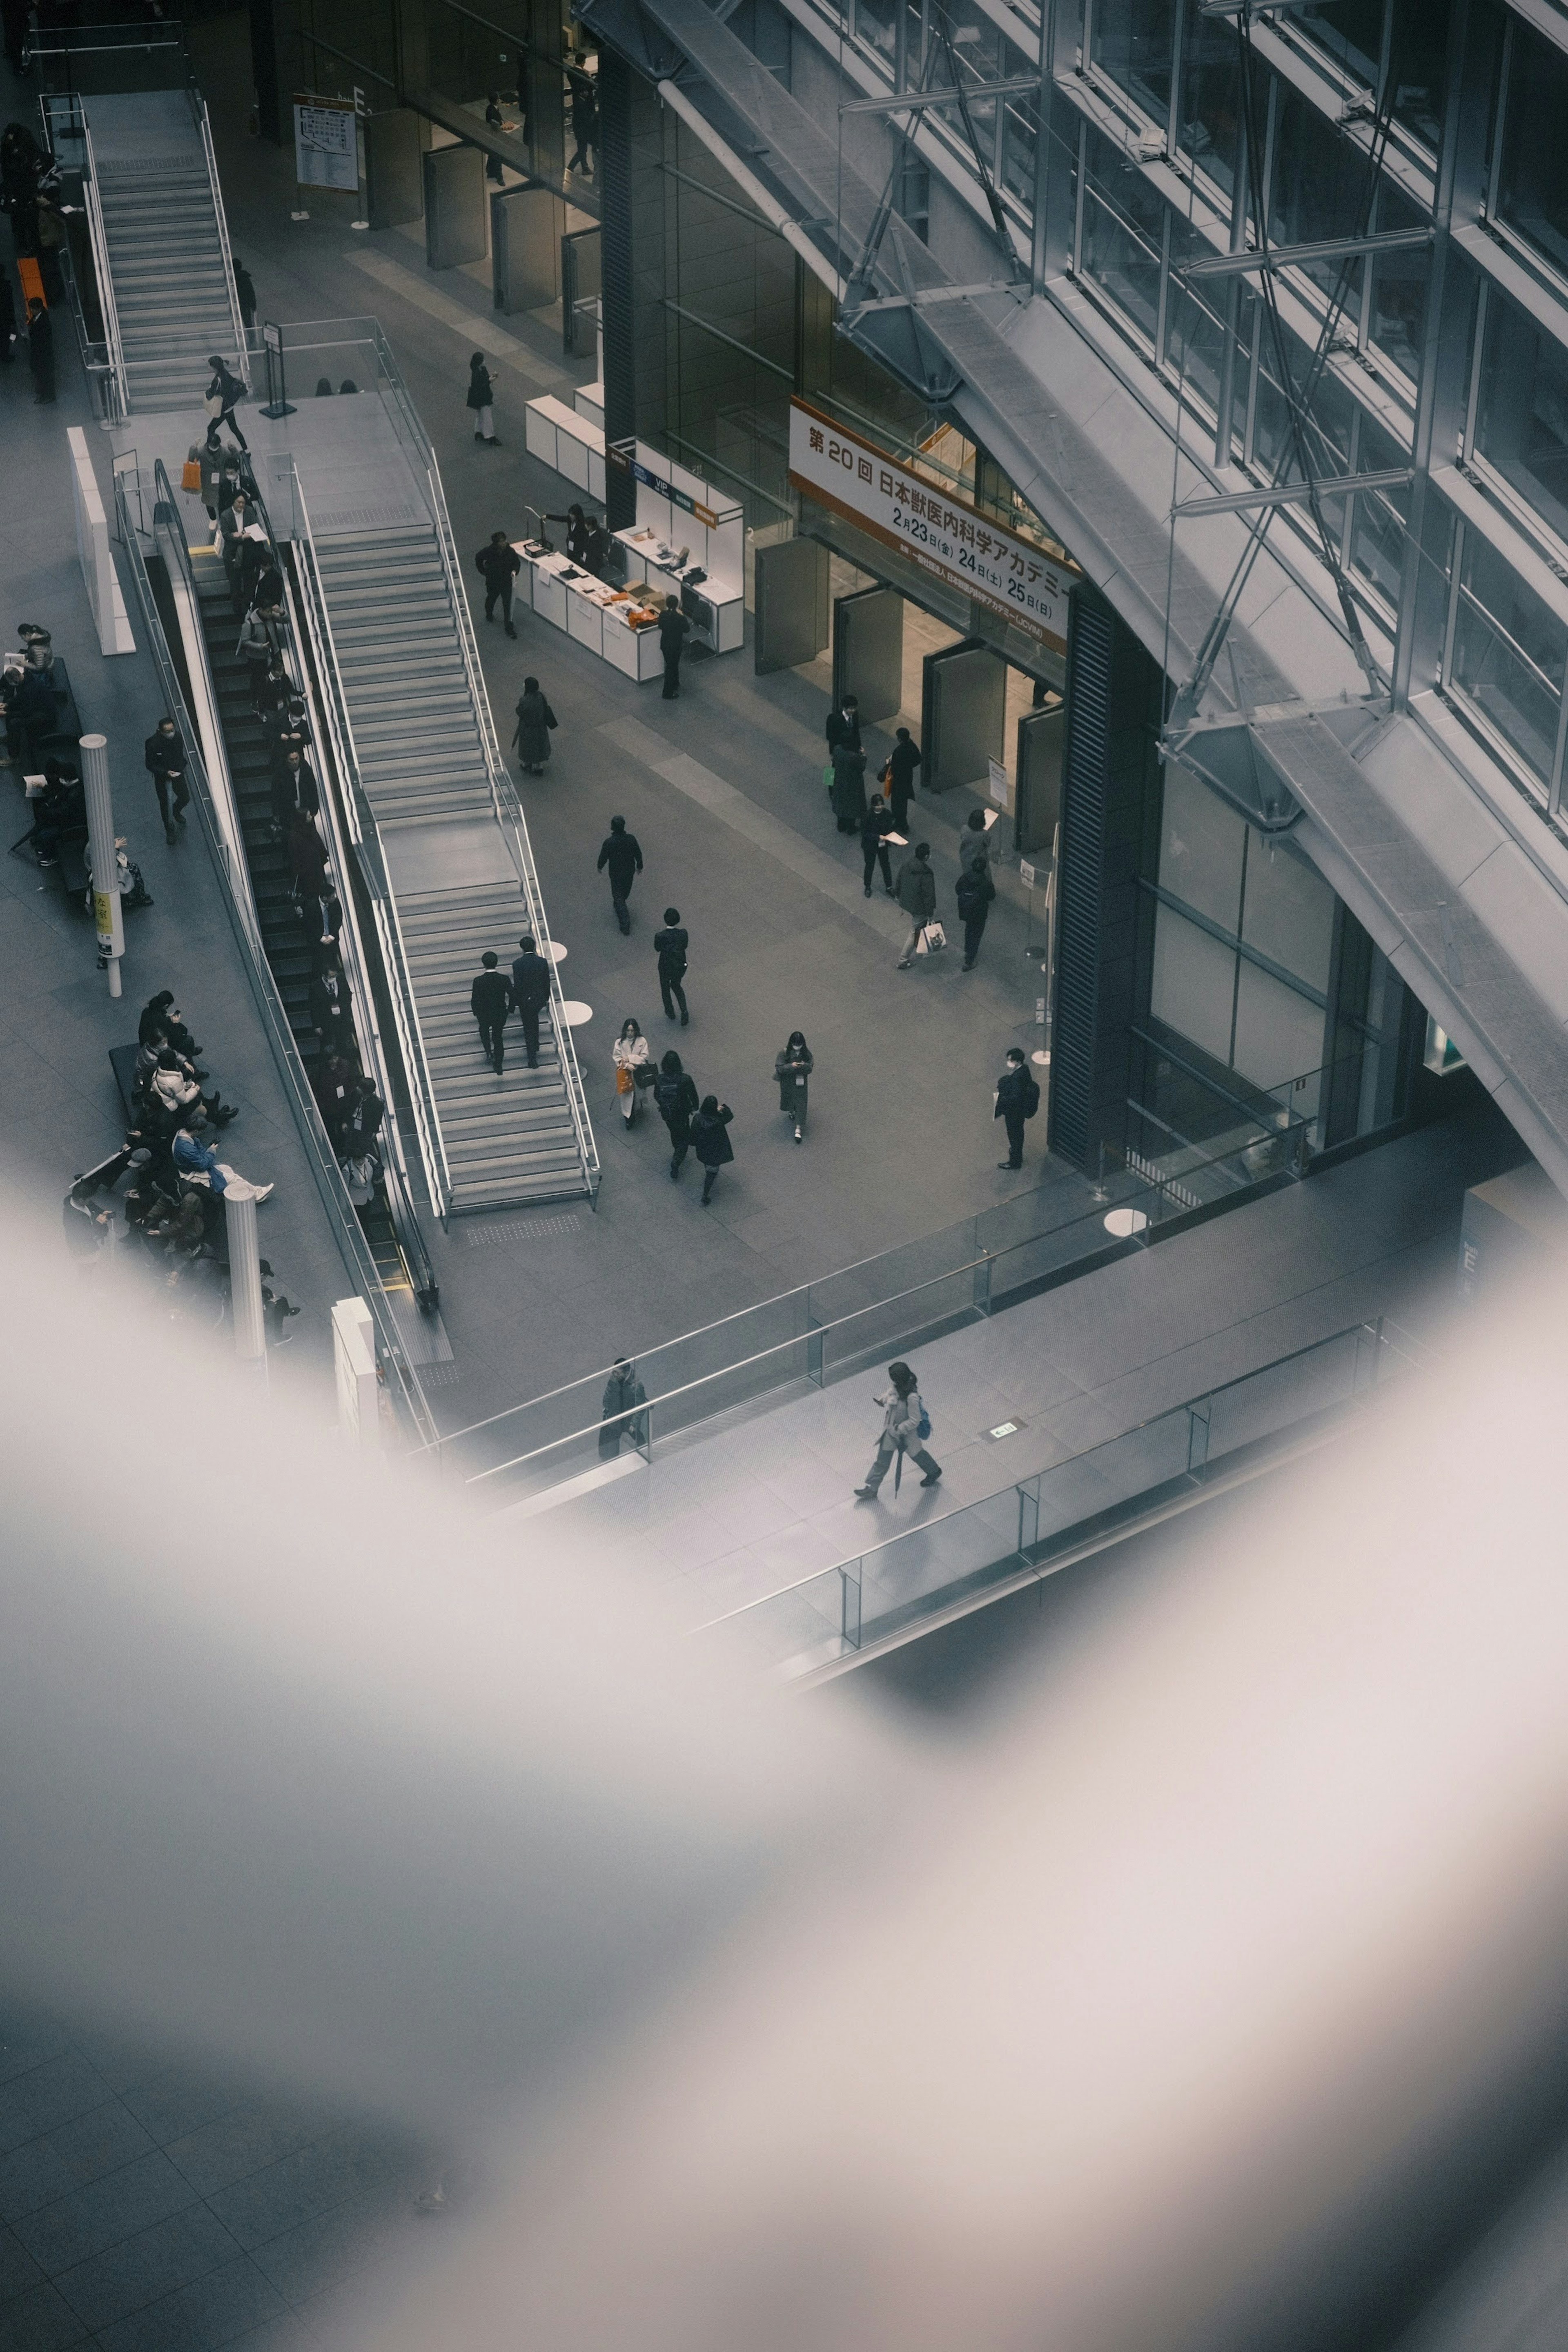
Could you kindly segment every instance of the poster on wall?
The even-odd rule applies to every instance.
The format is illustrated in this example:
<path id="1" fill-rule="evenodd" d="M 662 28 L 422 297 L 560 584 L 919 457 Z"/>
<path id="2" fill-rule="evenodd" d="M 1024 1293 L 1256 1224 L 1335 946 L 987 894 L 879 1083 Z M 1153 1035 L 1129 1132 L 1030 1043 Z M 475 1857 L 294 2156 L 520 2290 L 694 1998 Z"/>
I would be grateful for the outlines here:
<path id="1" fill-rule="evenodd" d="M 350 100 L 330 101 L 308 96 L 297 97 L 294 107 L 297 176 L 299 184 L 357 193 L 360 184 L 357 111 Z"/>
<path id="2" fill-rule="evenodd" d="M 1039 548 L 990 520 L 952 490 L 941 488 L 800 401 L 791 400 L 789 477 L 792 486 L 941 580 L 999 614 L 1057 655 L 1065 656 L 1071 571 L 1048 559 Z"/>

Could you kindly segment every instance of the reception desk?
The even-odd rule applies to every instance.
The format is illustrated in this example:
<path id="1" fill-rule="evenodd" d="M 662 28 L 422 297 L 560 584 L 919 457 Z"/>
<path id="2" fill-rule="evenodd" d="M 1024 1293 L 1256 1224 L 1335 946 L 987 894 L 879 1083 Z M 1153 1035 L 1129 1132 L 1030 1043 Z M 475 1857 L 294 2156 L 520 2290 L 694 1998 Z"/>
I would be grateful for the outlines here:
<path id="1" fill-rule="evenodd" d="M 537 615 L 639 684 L 663 675 L 663 658 L 656 625 L 632 626 L 630 614 L 644 606 L 635 593 L 596 579 L 559 552 L 547 552 L 535 542 L 514 543 L 523 567 L 517 584 Z"/>
<path id="2" fill-rule="evenodd" d="M 744 585 L 708 575 L 695 554 L 681 564 L 678 547 L 671 547 L 650 527 L 622 529 L 614 535 L 624 552 L 627 582 L 645 583 L 651 596 L 676 595 L 692 625 L 692 637 L 716 655 L 742 648 L 745 639 Z M 702 580 L 692 585 L 690 574 L 704 570 Z"/>

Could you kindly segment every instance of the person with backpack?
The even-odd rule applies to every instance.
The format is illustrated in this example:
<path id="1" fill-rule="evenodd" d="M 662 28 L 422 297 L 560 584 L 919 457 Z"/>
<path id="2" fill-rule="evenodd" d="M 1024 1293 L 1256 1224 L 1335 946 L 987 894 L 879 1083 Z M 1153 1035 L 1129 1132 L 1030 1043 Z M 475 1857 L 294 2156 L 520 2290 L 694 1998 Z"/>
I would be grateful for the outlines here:
<path id="1" fill-rule="evenodd" d="M 512 621 L 513 583 L 522 565 L 504 530 L 493 531 L 489 544 L 476 554 L 475 563 L 486 584 L 485 616 L 487 623 L 494 621 L 496 603 L 500 600 L 507 635 L 515 639 L 517 635 Z"/>
<path id="2" fill-rule="evenodd" d="M 874 1401 L 884 1407 L 884 1418 L 876 1454 L 862 1486 L 854 1489 L 856 1499 L 874 1499 L 890 1464 L 899 1456 L 899 1473 L 895 1475 L 895 1490 L 904 1455 L 911 1456 L 924 1473 L 920 1484 L 932 1488 L 943 1475 L 941 1467 L 925 1448 L 932 1425 L 918 1390 L 916 1375 L 905 1362 L 895 1361 L 888 1367 L 892 1391 Z"/>
<path id="3" fill-rule="evenodd" d="M 998 1169 L 1015 1171 L 1022 1166 L 1025 1122 L 1035 1115 L 1040 1104 L 1040 1087 L 1028 1067 L 1023 1049 L 1015 1045 L 1008 1050 L 1006 1069 L 997 1084 L 993 1118 L 1004 1119 L 1009 1143 L 1009 1158 L 998 1164 Z"/>
<path id="4" fill-rule="evenodd" d="M 956 883 L 956 899 L 958 915 L 964 929 L 964 956 L 961 970 L 967 973 L 974 968 L 988 915 L 989 905 L 998 894 L 987 861 L 965 863 Z"/>
<path id="5" fill-rule="evenodd" d="M 208 354 L 207 363 L 214 372 L 206 390 L 204 402 L 210 420 L 205 438 L 209 449 L 217 450 L 220 427 L 225 425 L 241 451 L 249 447 L 235 420 L 235 407 L 246 397 L 246 387 L 242 379 L 234 374 L 220 354 Z"/>
<path id="6" fill-rule="evenodd" d="M 672 1181 L 677 1180 L 691 1142 L 691 1121 L 699 1106 L 694 1080 L 685 1073 L 679 1055 L 672 1048 L 664 1055 L 653 1087 L 655 1106 L 666 1126 L 673 1149 L 669 1172 Z"/>

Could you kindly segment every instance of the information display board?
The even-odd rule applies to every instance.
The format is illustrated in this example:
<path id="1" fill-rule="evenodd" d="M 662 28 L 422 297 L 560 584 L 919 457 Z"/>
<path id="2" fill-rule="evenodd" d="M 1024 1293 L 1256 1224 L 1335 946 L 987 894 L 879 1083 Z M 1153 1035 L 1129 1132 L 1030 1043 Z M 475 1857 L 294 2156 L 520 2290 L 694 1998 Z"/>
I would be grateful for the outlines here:
<path id="1" fill-rule="evenodd" d="M 360 184 L 357 110 L 350 100 L 331 101 L 307 95 L 297 97 L 294 106 L 297 179 L 300 184 L 357 193 Z"/>

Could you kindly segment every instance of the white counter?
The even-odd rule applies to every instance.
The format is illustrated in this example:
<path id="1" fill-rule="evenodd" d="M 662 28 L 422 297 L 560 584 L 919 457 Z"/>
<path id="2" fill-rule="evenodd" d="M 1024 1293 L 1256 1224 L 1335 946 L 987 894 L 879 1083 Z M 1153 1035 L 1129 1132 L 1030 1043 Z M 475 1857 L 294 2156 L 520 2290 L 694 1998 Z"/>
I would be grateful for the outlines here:
<path id="1" fill-rule="evenodd" d="M 550 394 L 526 404 L 526 445 L 529 453 L 562 475 L 601 509 L 606 496 L 603 423 L 596 423 Z"/>
<path id="2" fill-rule="evenodd" d="M 656 625 L 634 630 L 626 619 L 627 598 L 616 589 L 594 578 L 560 553 L 531 555 L 525 541 L 514 544 L 522 563 L 517 591 L 538 616 L 640 684 L 663 674 L 663 661 Z"/>
<path id="3" fill-rule="evenodd" d="M 660 540 L 656 533 L 646 528 L 621 530 L 614 536 L 624 551 L 628 583 L 645 583 L 656 595 L 675 594 L 678 599 L 692 572 L 702 567 L 693 559 L 683 565 L 676 561 L 679 550 Z M 712 617 L 706 625 L 694 619 L 692 636 L 716 655 L 743 647 L 745 638 L 744 584 L 709 577 L 696 583 L 692 593 L 703 599 Z"/>

